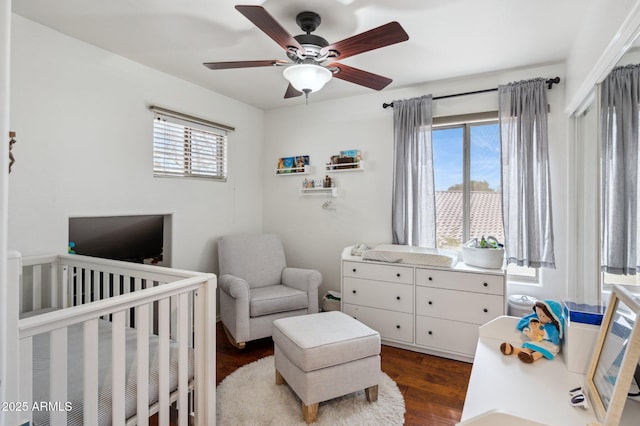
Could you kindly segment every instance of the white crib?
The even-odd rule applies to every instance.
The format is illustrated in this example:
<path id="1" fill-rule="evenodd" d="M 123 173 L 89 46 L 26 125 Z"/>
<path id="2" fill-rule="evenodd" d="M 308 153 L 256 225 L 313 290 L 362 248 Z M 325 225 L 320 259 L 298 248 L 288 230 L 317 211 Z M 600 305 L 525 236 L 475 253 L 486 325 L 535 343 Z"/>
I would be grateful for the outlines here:
<path id="1" fill-rule="evenodd" d="M 158 425 L 168 425 L 171 416 L 177 417 L 178 425 L 187 425 L 190 419 L 197 425 L 215 425 L 215 297 L 216 275 L 74 255 L 56 255 L 19 258 L 21 275 L 17 277 L 20 293 L 18 330 L 20 378 L 19 383 L 19 423 L 62 425 L 73 424 L 97 425 L 102 424 L 148 425 L 150 415 L 158 413 Z"/>

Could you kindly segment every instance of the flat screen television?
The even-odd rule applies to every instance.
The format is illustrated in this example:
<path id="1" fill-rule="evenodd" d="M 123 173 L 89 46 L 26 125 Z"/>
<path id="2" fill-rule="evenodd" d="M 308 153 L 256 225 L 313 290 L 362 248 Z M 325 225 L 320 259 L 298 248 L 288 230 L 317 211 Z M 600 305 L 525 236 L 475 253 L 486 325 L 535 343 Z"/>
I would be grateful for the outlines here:
<path id="1" fill-rule="evenodd" d="M 134 215 L 130 216 L 69 217 L 69 240 L 70 248 L 77 254 L 138 263 L 147 263 L 154 264 L 161 263 L 163 259 L 165 219 L 165 215 Z"/>

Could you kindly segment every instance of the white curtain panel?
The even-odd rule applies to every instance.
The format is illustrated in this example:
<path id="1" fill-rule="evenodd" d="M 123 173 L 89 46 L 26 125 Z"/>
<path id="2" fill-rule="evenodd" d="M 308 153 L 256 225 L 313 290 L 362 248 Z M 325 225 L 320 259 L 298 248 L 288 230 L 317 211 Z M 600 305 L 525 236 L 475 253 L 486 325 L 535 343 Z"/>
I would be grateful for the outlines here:
<path id="1" fill-rule="evenodd" d="M 435 198 L 433 170 L 432 138 L 431 134 L 432 122 L 432 95 L 417 98 L 393 101 L 394 119 L 394 164 L 392 206 L 392 235 L 393 243 L 425 247 L 435 247 L 436 239 L 435 210 Z"/>
<path id="2" fill-rule="evenodd" d="M 601 84 L 601 204 L 601 270 L 613 274 L 635 275 L 640 266 L 638 247 L 640 238 L 638 232 L 638 160 L 640 97 L 640 65 L 629 65 L 614 69 Z"/>
<path id="3" fill-rule="evenodd" d="M 501 145 L 503 212 L 507 264 L 514 263 L 520 266 L 555 268 L 548 147 L 547 104 L 544 79 L 540 78 L 499 86 L 499 114 Z"/>

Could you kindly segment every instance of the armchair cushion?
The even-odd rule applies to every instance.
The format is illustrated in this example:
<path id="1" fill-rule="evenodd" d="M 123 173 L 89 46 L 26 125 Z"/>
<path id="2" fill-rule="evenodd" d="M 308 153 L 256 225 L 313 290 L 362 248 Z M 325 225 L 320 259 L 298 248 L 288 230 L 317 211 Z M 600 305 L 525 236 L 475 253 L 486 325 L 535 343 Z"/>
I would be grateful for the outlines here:
<path id="1" fill-rule="evenodd" d="M 276 313 L 290 311 L 300 309 L 304 309 L 308 307 L 308 297 L 307 293 L 293 288 L 282 285 L 268 286 L 251 289 L 250 312 L 250 317 L 256 317 Z"/>

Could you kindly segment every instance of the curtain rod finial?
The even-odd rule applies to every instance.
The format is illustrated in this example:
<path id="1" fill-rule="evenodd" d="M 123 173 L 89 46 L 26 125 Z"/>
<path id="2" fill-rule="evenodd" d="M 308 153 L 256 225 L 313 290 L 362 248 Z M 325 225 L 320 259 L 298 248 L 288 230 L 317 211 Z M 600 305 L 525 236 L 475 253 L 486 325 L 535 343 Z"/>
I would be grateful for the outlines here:
<path id="1" fill-rule="evenodd" d="M 552 89 L 553 84 L 558 84 L 560 81 L 560 77 L 557 76 L 557 77 L 549 79 L 545 82 L 548 84 L 548 89 Z"/>

